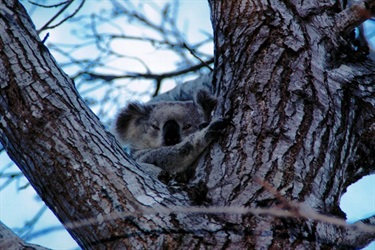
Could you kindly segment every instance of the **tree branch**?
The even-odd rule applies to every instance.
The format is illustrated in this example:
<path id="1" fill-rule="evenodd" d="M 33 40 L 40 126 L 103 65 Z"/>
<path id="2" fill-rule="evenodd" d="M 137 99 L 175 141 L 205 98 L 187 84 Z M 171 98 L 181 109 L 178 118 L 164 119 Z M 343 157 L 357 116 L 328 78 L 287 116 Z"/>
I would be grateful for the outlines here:
<path id="1" fill-rule="evenodd" d="M 31 244 L 27 243 L 24 241 L 14 233 L 11 229 L 6 226 L 0 221 L 0 240 L 1 238 L 0 245 L 0 249 L 26 249 L 43 250 L 47 250 L 49 249 L 35 244 Z"/>
<path id="2" fill-rule="evenodd" d="M 88 248 L 94 244 L 111 245 L 126 249 L 127 237 L 112 239 L 114 235 L 136 235 L 141 229 L 150 227 L 150 219 L 135 221 L 121 218 L 104 222 L 100 218 L 113 212 L 126 212 L 133 213 L 141 210 L 143 206 L 160 205 L 184 205 L 189 202 L 185 193 L 171 194 L 166 186 L 148 176 L 137 166 L 103 127 L 99 120 L 88 108 L 78 94 L 72 81 L 59 67 L 39 38 L 23 7 L 16 1 L 8 0 L 0 8 L 1 13 L 8 13 L 0 16 L 0 46 L 3 50 L 0 54 L 0 127 L 0 140 L 6 149 L 8 154 L 26 176 L 38 194 L 61 221 L 66 224 L 72 221 L 79 223 L 84 218 L 96 218 L 96 222 L 88 225 L 80 225 L 68 231 L 81 247 Z M 155 222 L 152 228 L 157 229 L 162 227 L 169 228 L 169 220 Z M 144 239 L 138 238 L 133 244 L 138 244 Z M 49 185 L 52 178 L 54 185 Z"/>
<path id="3" fill-rule="evenodd" d="M 360 139 L 355 148 L 355 153 L 352 158 L 351 162 L 346 169 L 347 173 L 347 177 L 344 184 L 343 184 L 345 188 L 359 180 L 364 176 L 371 174 L 375 172 L 374 163 L 375 165 L 375 160 L 373 156 L 375 155 L 375 118 L 375 73 L 373 69 L 375 68 L 375 62 L 371 60 L 366 60 L 354 63 L 343 64 L 339 67 L 327 71 L 327 79 L 331 88 L 331 93 L 335 92 L 341 95 L 346 93 L 358 115 L 354 118 L 352 118 L 355 123 L 355 128 Z M 341 86 L 334 83 L 341 82 Z"/>
<path id="4" fill-rule="evenodd" d="M 67 4 L 57 12 L 43 27 L 38 30 L 38 34 L 44 30 L 51 29 L 59 26 L 63 23 L 77 14 L 78 12 L 82 7 L 85 1 L 86 0 L 82 0 L 80 4 L 74 12 L 66 17 L 55 25 L 49 26 L 49 25 L 61 15 L 74 1 L 72 0 L 71 1 L 67 1 L 62 4 Z M 53 5 L 48 7 L 55 7 L 60 6 L 60 4 L 58 5 Z"/>
<path id="5" fill-rule="evenodd" d="M 333 232 L 337 232 L 337 235 L 343 235 L 344 237 L 337 238 L 337 242 L 341 242 L 341 246 L 355 247 L 355 249 L 360 249 L 366 246 L 375 240 L 375 216 L 369 218 L 361 220 L 355 223 L 348 226 L 342 227 L 338 227 L 334 224 L 318 223 L 316 232 L 318 237 L 322 239 L 326 239 L 329 233 L 332 237 Z"/>
<path id="6" fill-rule="evenodd" d="M 365 0 L 355 4 L 339 13 L 336 17 L 336 21 L 337 27 L 340 32 L 347 33 L 351 31 L 365 21 L 375 15 L 375 1 L 373 0 Z"/>
<path id="7" fill-rule="evenodd" d="M 85 74 L 94 79 L 102 79 L 106 81 L 111 81 L 115 79 L 133 78 L 138 79 L 142 78 L 147 79 L 151 79 L 160 80 L 168 78 L 174 77 L 185 74 L 190 72 L 194 72 L 212 63 L 213 63 L 213 59 L 210 59 L 210 60 L 203 62 L 185 69 L 173 71 L 174 72 L 160 73 L 162 74 L 144 73 L 135 73 L 124 75 L 110 75 L 106 74 L 90 73 L 91 72 L 85 73 Z"/>

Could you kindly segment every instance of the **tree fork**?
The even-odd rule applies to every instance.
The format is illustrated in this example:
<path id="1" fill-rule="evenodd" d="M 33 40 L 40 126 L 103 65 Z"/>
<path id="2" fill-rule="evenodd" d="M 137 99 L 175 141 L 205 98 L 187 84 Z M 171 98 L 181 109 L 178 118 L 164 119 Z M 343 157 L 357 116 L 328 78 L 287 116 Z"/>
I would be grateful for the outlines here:
<path id="1" fill-rule="evenodd" d="M 374 63 L 368 60 L 348 63 L 347 44 L 335 25 L 335 19 L 341 11 L 339 5 L 315 2 L 308 5 L 263 1 L 210 1 L 215 43 L 215 67 L 212 81 L 220 102 L 215 115 L 231 118 L 236 126 L 225 139 L 215 145 L 199 164 L 191 184 L 203 182 L 208 190 L 208 210 L 172 211 L 170 207 L 189 208 L 191 202 L 186 192 L 168 187 L 159 181 L 146 176 L 122 150 L 107 132 L 78 95 L 71 80 L 62 72 L 39 39 L 31 22 L 22 6 L 16 1 L 8 0 L 0 5 L 0 83 L 0 122 L 1 142 L 41 197 L 63 223 L 82 248 L 138 248 L 151 246 L 155 248 L 224 247 L 287 248 L 362 247 L 375 238 L 375 233 L 371 229 L 365 232 L 315 218 L 307 219 L 301 215 L 310 207 L 324 214 L 343 216 L 338 207 L 340 198 L 348 185 L 362 176 L 374 172 L 373 124 L 374 110 Z M 238 207 L 266 209 L 279 207 L 295 214 L 295 217 L 279 218 L 266 213 L 256 214 L 235 212 Z M 222 208 L 230 205 L 234 211 L 215 212 L 215 208 Z M 284 200 L 302 202 L 304 206 L 296 208 Z M 374 225 L 372 218 L 365 222 Z"/>

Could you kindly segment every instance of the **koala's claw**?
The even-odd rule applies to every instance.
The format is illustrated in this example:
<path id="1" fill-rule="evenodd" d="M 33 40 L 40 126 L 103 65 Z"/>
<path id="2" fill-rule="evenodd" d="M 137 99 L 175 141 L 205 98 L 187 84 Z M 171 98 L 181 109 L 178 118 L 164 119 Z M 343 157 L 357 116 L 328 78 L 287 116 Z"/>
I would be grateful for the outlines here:
<path id="1" fill-rule="evenodd" d="M 209 124 L 207 133 L 206 135 L 208 139 L 215 139 L 221 136 L 225 133 L 227 127 L 231 125 L 234 126 L 234 125 L 230 120 L 226 119 L 218 119 Z"/>

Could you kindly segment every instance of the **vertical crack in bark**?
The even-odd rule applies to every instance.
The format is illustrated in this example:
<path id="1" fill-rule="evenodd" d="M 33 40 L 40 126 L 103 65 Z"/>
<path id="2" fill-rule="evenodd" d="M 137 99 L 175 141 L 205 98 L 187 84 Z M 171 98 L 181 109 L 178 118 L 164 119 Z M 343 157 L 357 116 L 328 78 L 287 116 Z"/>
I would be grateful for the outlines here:
<path id="1" fill-rule="evenodd" d="M 295 168 L 294 166 L 297 162 L 297 157 L 301 156 L 300 154 L 306 139 L 308 133 L 311 127 L 313 116 L 313 105 L 310 100 L 306 99 L 303 102 L 303 113 L 304 111 L 303 117 L 296 131 L 296 136 L 293 145 L 290 146 L 289 150 L 285 153 L 284 158 L 284 166 L 285 172 L 291 174 L 295 173 Z M 288 176 L 289 181 L 293 181 L 294 176 Z"/>
<path id="2" fill-rule="evenodd" d="M 325 210 L 329 211 L 336 216 L 345 217 L 339 206 L 339 202 L 342 194 L 341 189 L 342 191 L 345 178 L 345 173 L 350 160 L 349 156 L 353 154 L 357 144 L 355 143 L 356 137 L 354 131 L 354 126 L 358 113 L 353 111 L 358 109 L 355 104 L 348 89 L 344 90 L 341 105 L 339 112 L 333 112 L 335 113 L 341 114 L 341 119 L 336 119 L 340 124 L 336 125 L 337 129 L 335 131 L 333 126 L 332 128 L 335 140 L 335 148 L 338 152 L 332 163 L 326 188 L 322 193 L 322 196 L 326 206 Z"/>

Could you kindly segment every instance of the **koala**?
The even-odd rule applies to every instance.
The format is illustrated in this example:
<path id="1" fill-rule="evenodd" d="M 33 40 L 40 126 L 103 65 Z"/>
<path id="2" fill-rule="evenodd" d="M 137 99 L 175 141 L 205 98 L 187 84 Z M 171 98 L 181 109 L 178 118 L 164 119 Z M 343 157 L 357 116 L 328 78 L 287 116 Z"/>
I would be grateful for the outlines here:
<path id="1" fill-rule="evenodd" d="M 212 141 L 221 136 L 228 123 L 222 118 L 209 123 L 212 110 L 216 105 L 217 100 L 204 90 L 200 90 L 193 101 L 163 101 L 155 103 L 142 104 L 138 103 L 130 103 L 119 112 L 114 122 L 114 131 L 117 138 L 123 146 L 127 146 L 135 160 L 140 163 L 141 166 L 145 164 L 149 167 L 155 166 L 164 171 L 171 174 L 185 171 L 198 157 Z"/>

